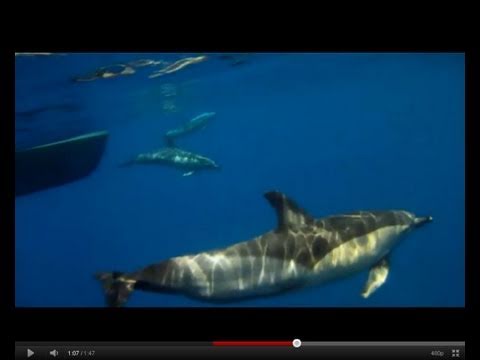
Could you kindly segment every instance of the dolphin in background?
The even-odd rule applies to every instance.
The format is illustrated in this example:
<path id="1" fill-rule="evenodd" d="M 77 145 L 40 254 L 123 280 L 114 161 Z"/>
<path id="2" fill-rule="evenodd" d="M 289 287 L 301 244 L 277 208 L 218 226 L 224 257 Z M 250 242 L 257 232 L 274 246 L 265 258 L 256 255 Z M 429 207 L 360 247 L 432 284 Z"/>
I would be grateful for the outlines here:
<path id="1" fill-rule="evenodd" d="M 190 133 L 203 129 L 212 117 L 213 117 L 217 114 L 214 112 L 205 112 L 193 118 L 181 126 L 171 130 L 167 131 L 165 135 L 167 139 L 167 141 L 171 141 L 171 139 Z"/>
<path id="2" fill-rule="evenodd" d="M 210 118 L 214 117 L 216 112 L 205 112 L 195 117 L 180 127 L 166 132 L 164 139 L 167 147 L 152 151 L 140 154 L 134 158 L 120 165 L 122 167 L 138 164 L 150 164 L 157 165 L 161 164 L 173 167 L 183 171 L 183 176 L 189 176 L 200 170 L 211 169 L 218 169 L 221 167 L 215 161 L 199 154 L 182 149 L 176 146 L 175 139 L 178 137 L 202 128 L 206 125 Z"/>
<path id="3" fill-rule="evenodd" d="M 99 79 L 106 79 L 118 77 L 118 76 L 131 75 L 135 74 L 136 70 L 131 66 L 123 64 L 117 64 L 98 68 L 93 72 L 83 76 L 77 76 L 72 79 L 72 81 L 77 82 L 88 82 L 93 81 Z"/>
<path id="4" fill-rule="evenodd" d="M 180 70 L 192 64 L 194 64 L 202 62 L 206 60 L 208 56 L 202 55 L 201 56 L 193 57 L 186 57 L 166 66 L 166 67 L 156 71 L 149 76 L 149 78 L 154 78 L 168 74 L 170 74 Z"/>
<path id="5" fill-rule="evenodd" d="M 189 176 L 199 171 L 204 170 L 220 169 L 220 166 L 215 162 L 207 157 L 175 147 L 174 143 L 171 140 L 168 147 L 145 153 L 141 153 L 134 158 L 120 165 L 120 167 L 132 166 L 137 164 L 150 165 L 166 165 L 180 170 L 183 172 L 183 176 Z"/>

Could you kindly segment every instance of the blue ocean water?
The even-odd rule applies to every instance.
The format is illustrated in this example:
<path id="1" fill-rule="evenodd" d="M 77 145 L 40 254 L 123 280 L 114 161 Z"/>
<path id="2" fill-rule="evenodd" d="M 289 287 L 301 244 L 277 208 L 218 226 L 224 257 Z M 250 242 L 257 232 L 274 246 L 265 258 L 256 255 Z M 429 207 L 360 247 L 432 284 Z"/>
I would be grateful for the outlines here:
<path id="1" fill-rule="evenodd" d="M 390 255 L 391 269 L 387 282 L 367 300 L 359 296 L 367 277 L 367 271 L 332 283 L 271 297 L 244 301 L 232 306 L 384 307 L 462 307 L 465 300 L 465 254 L 464 55 L 455 53 L 249 54 L 240 65 L 207 53 L 207 60 L 154 79 L 147 76 L 159 68 L 145 66 L 132 75 L 81 83 L 68 81 L 74 77 L 87 74 L 100 67 L 144 58 L 173 61 L 195 54 L 68 54 L 56 56 L 16 57 L 16 108 L 18 112 L 53 104 L 73 103 L 79 106 L 76 111 L 45 111 L 28 118 L 16 118 L 16 147 L 20 149 L 94 131 L 107 130 L 109 135 L 106 151 L 97 169 L 89 176 L 72 183 L 16 198 L 16 305 L 20 307 L 104 307 L 103 291 L 92 275 L 99 271 L 131 271 L 170 257 L 224 247 L 274 229 L 277 218 L 262 193 L 274 189 L 284 192 L 315 217 L 360 210 L 402 209 L 433 217 L 435 221 L 409 234 Z M 117 167 L 137 154 L 163 146 L 163 133 L 208 110 L 217 114 L 204 129 L 181 140 L 182 147 L 212 158 L 223 167 L 219 172 L 204 171 L 184 178 L 179 170 L 158 166 Z M 135 292 L 127 305 L 133 307 L 214 306 L 178 295 Z"/>

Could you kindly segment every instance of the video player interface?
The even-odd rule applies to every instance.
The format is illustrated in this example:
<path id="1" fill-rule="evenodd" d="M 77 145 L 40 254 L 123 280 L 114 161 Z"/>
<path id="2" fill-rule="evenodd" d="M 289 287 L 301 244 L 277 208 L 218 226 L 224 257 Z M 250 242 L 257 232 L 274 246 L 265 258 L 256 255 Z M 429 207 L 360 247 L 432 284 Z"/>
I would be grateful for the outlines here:
<path id="1" fill-rule="evenodd" d="M 283 359 L 409 359 L 413 360 L 422 359 L 465 359 L 465 342 L 327 342 L 305 341 L 295 339 L 291 341 L 224 341 L 202 342 L 175 342 L 101 343 L 30 343 L 20 342 L 16 343 L 16 360 L 25 359 L 53 360 L 78 359 L 95 359 L 99 360 L 128 359 L 237 359 L 258 358 Z"/>

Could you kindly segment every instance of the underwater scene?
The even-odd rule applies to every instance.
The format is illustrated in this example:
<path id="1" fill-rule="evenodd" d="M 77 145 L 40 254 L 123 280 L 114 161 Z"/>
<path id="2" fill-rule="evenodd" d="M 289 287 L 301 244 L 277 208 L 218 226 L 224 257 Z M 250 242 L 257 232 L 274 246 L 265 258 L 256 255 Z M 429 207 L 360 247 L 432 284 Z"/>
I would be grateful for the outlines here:
<path id="1" fill-rule="evenodd" d="M 463 53 L 15 53 L 15 303 L 17 307 L 463 307 L 465 303 L 465 69 Z"/>

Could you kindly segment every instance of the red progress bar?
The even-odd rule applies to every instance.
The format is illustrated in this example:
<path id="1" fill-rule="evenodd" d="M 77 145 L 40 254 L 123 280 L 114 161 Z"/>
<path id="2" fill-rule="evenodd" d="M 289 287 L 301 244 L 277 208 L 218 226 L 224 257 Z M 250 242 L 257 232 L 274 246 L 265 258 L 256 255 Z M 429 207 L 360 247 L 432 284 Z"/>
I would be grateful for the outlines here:
<path id="1" fill-rule="evenodd" d="M 213 341 L 213 346 L 293 346 L 292 341 Z"/>

